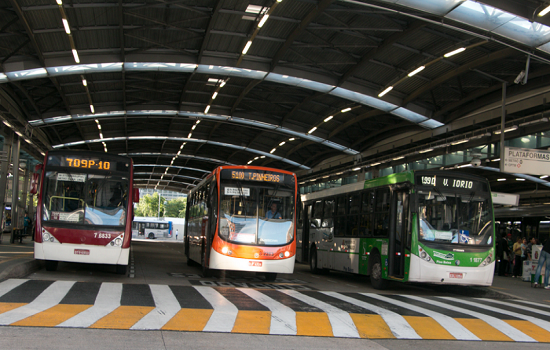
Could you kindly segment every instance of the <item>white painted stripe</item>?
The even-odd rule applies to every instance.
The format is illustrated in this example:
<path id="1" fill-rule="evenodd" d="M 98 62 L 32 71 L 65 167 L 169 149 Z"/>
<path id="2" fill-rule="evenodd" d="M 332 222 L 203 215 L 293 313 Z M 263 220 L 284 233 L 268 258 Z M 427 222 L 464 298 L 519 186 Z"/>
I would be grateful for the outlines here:
<path id="1" fill-rule="evenodd" d="M 535 324 L 540 327 L 550 332 L 550 322 L 534 317 L 511 311 L 478 303 L 466 301 L 460 301 L 460 302 L 490 311 L 510 316 L 528 321 Z M 500 301 L 489 299 L 484 299 L 480 298 L 477 300 L 483 301 L 487 301 L 505 305 L 510 306 L 524 310 L 530 309 L 534 312 L 542 314 L 550 314 L 548 313 L 539 311 L 534 309 L 519 305 L 517 306 L 507 303 Z"/>
<path id="2" fill-rule="evenodd" d="M 488 299 L 482 298 L 476 298 L 477 300 L 490 302 L 499 304 L 504 305 L 522 310 L 531 312 L 546 316 L 550 316 L 550 312 L 537 309 L 522 305 L 518 305 L 499 300 Z M 537 307 L 541 307 L 540 303 L 530 302 L 527 303 L 529 304 Z M 520 301 L 515 299 L 513 301 L 514 303 L 518 301 Z"/>
<path id="3" fill-rule="evenodd" d="M 181 308 L 179 302 L 168 285 L 153 285 L 149 285 L 155 302 L 156 308 L 152 310 L 134 325 L 129 329 L 148 330 L 156 330 L 161 328 L 173 317 L 179 312 Z"/>
<path id="4" fill-rule="evenodd" d="M 296 291 L 292 290 L 279 290 L 279 292 L 286 294 L 292 297 L 322 310 L 326 313 L 331 324 L 333 335 L 337 337 L 360 338 L 358 331 L 351 317 L 348 313 L 329 304 Z"/>
<path id="5" fill-rule="evenodd" d="M 36 298 L 30 303 L 21 307 L 9 311 L 0 315 L 0 325 L 8 325 L 26 318 L 46 310 L 56 305 L 64 298 L 75 282 L 73 281 L 56 281 L 47 288 Z"/>
<path id="6" fill-rule="evenodd" d="M 93 306 L 76 315 L 57 326 L 58 327 L 79 327 L 84 328 L 90 326 L 113 311 L 120 306 L 120 304 L 122 293 L 122 283 L 114 283 L 104 282 L 101 286 Z"/>
<path id="7" fill-rule="evenodd" d="M 437 322 L 454 337 L 459 340 L 482 340 L 467 329 L 454 319 L 443 314 L 437 312 L 400 301 L 375 294 L 369 293 L 360 293 L 371 298 L 377 299 L 385 302 L 423 314 L 432 318 Z"/>
<path id="8" fill-rule="evenodd" d="M 401 339 L 422 339 L 401 315 L 368 303 L 334 292 L 322 292 L 325 294 L 331 296 L 376 313 L 382 317 L 396 338 Z"/>
<path id="9" fill-rule="evenodd" d="M 515 341 L 528 342 L 537 342 L 534 339 L 526 335 L 502 320 L 496 318 L 482 313 L 467 309 L 462 308 L 445 303 L 430 299 L 409 295 L 403 295 L 403 296 L 432 305 L 458 312 L 478 318 L 495 328 Z M 449 298 L 449 300 L 461 302 L 458 298 Z"/>
<path id="10" fill-rule="evenodd" d="M 278 302 L 266 295 L 256 290 L 245 288 L 236 288 L 240 291 L 266 307 L 271 311 L 271 315 L 270 334 L 281 335 L 297 335 L 296 316 L 295 311 L 285 305 Z"/>
<path id="11" fill-rule="evenodd" d="M 28 281 L 29 280 L 21 279 L 10 279 L 0 283 L 0 297 L 6 294 L 12 290 L 13 289 Z"/>
<path id="12" fill-rule="evenodd" d="M 514 300 L 514 302 L 518 302 L 527 304 L 535 306 L 538 308 L 545 308 L 550 310 L 550 305 L 543 304 L 539 302 L 533 302 L 525 300 L 521 300 L 517 299 L 518 300 Z"/>
<path id="13" fill-rule="evenodd" d="M 238 310 L 235 305 L 230 302 L 218 292 L 214 289 L 210 287 L 195 286 L 194 288 L 211 304 L 214 310 L 203 331 L 208 332 L 231 332 L 235 323 L 238 312 Z"/>

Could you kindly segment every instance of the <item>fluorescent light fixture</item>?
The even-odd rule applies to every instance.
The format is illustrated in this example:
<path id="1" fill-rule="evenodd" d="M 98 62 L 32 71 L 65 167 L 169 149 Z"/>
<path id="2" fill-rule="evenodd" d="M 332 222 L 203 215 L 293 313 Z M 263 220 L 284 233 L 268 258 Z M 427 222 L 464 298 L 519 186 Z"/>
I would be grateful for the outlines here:
<path id="1" fill-rule="evenodd" d="M 247 53 L 252 43 L 252 41 L 248 41 L 243 50 L 242 53 L 244 56 Z"/>
<path id="2" fill-rule="evenodd" d="M 197 126 L 201 121 L 199 120 L 197 120 L 196 122 Z"/>
<path id="3" fill-rule="evenodd" d="M 287 141 L 294 141 L 295 139 L 296 138 L 291 138 Z"/>
<path id="4" fill-rule="evenodd" d="M 87 86 L 87 81 L 88 80 L 84 79 L 82 81 L 83 86 Z"/>
<path id="5" fill-rule="evenodd" d="M 545 16 L 549 11 L 550 13 L 550 6 L 548 6 L 545 8 L 540 12 L 539 12 L 538 16 L 540 17 Z"/>
<path id="6" fill-rule="evenodd" d="M 539 179 L 544 179 L 548 177 L 548 175 L 544 175 L 539 177 L 541 178 Z"/>
<path id="7" fill-rule="evenodd" d="M 252 160 L 256 160 L 260 158 L 259 157 L 256 157 Z"/>
<path id="8" fill-rule="evenodd" d="M 382 164 L 379 162 L 375 163 L 370 164 L 370 166 L 376 166 Z"/>
<path id="9" fill-rule="evenodd" d="M 100 124 L 97 124 L 98 129 L 101 130 L 101 128 L 102 128 Z"/>
<path id="10" fill-rule="evenodd" d="M 393 86 L 391 86 L 387 88 L 381 92 L 378 96 L 378 97 L 382 97 L 386 94 L 393 89 Z"/>
<path id="11" fill-rule="evenodd" d="M 225 79 L 224 81 L 223 79 L 220 84 L 220 87 L 224 87 L 226 83 Z"/>
<path id="12" fill-rule="evenodd" d="M 324 119 L 324 122 L 327 122 L 331 120 L 332 118 L 333 120 L 333 116 L 332 115 Z"/>
<path id="13" fill-rule="evenodd" d="M 413 76 L 425 69 L 425 66 L 421 66 L 419 67 L 408 74 L 408 77 L 412 77 Z"/>
<path id="14" fill-rule="evenodd" d="M 504 129 L 504 133 L 505 133 L 519 129 L 518 128 L 517 124 L 512 126 Z M 500 134 L 501 132 L 500 130 L 496 130 L 495 132 L 494 130 L 494 134 Z"/>
<path id="15" fill-rule="evenodd" d="M 341 110 L 341 113 L 345 113 L 349 111 L 351 111 L 351 109 L 353 108 L 349 107 Z"/>
<path id="16" fill-rule="evenodd" d="M 462 52 L 466 50 L 466 48 L 462 47 L 460 48 L 455 50 L 447 53 L 445 54 L 444 55 L 445 58 L 447 58 Z"/>
<path id="17" fill-rule="evenodd" d="M 525 181 L 525 179 L 523 178 L 516 178 L 516 181 Z"/>
<path id="18" fill-rule="evenodd" d="M 361 167 L 356 167 L 358 168 L 353 168 L 352 171 L 357 171 L 361 169 Z"/>
<path id="19" fill-rule="evenodd" d="M 312 129 L 308 131 L 308 134 L 310 134 L 314 132 L 317 128 L 318 127 L 313 127 Z"/>
<path id="20" fill-rule="evenodd" d="M 491 161 L 495 162 L 499 161 L 502 159 L 498 158 Z"/>
<path id="21" fill-rule="evenodd" d="M 462 140 L 456 141 L 451 143 L 451 145 L 456 145 L 468 142 L 469 140 L 467 139 Z"/>
<path id="22" fill-rule="evenodd" d="M 258 28 L 261 28 L 265 23 L 269 17 L 268 13 L 267 15 L 266 13 L 262 18 L 260 22 L 258 24 Z"/>
<path id="23" fill-rule="evenodd" d="M 433 148 L 429 148 L 427 149 L 425 149 L 418 152 L 420 153 L 425 153 L 433 151 Z"/>
<path id="24" fill-rule="evenodd" d="M 545 117 L 537 120 L 536 120 L 525 122 L 518 125 L 521 127 L 544 122 L 548 122 L 548 118 Z"/>
<path id="25" fill-rule="evenodd" d="M 95 111 L 94 107 L 91 103 L 90 107 L 91 113 L 93 113 L 94 115 Z"/>
<path id="26" fill-rule="evenodd" d="M 283 146 L 285 143 L 285 141 L 284 141 L 280 143 L 279 142 L 279 146 Z"/>
<path id="27" fill-rule="evenodd" d="M 458 166 L 458 168 L 472 167 L 472 164 L 466 164 Z"/>
<path id="28" fill-rule="evenodd" d="M 205 109 L 204 114 L 208 113 L 209 109 L 210 109 L 210 105 L 207 105 Z"/>
<path id="29" fill-rule="evenodd" d="M 192 137 L 192 133 L 190 132 L 187 137 L 187 138 L 191 138 Z"/>
<path id="30" fill-rule="evenodd" d="M 267 156 L 260 156 L 261 159 L 265 158 Z"/>
<path id="31" fill-rule="evenodd" d="M 13 128 L 13 127 L 10 123 L 5 120 L 3 120 L 3 123 L 7 126 L 11 128 Z"/>
<path id="32" fill-rule="evenodd" d="M 273 148 L 270 152 L 270 154 L 273 154 L 275 152 L 276 148 Z"/>
<path id="33" fill-rule="evenodd" d="M 391 159 L 393 160 L 397 160 L 404 159 L 404 156 L 400 156 L 398 157 Z"/>
<path id="34" fill-rule="evenodd" d="M 195 123 L 192 127 L 192 131 L 193 130 L 196 128 L 196 124 Z"/>
<path id="35" fill-rule="evenodd" d="M 496 180 L 500 182 L 502 181 L 506 181 L 506 178 L 500 178 Z"/>
<path id="36" fill-rule="evenodd" d="M 72 54 L 73 52 L 74 59 L 76 63 L 80 63 L 80 60 L 76 49 L 72 49 Z"/>
<path id="37" fill-rule="evenodd" d="M 14 131 L 18 136 L 23 137 L 22 133 L 18 131 Z"/>
<path id="38" fill-rule="evenodd" d="M 252 163 L 252 160 L 251 160 L 247 162 L 248 165 Z"/>
<path id="39" fill-rule="evenodd" d="M 30 144 L 33 144 L 31 140 L 27 138 L 24 138 L 25 141 Z"/>
<path id="40" fill-rule="evenodd" d="M 62 4 L 62 0 L 56 0 L 57 4 L 61 6 Z"/>
<path id="41" fill-rule="evenodd" d="M 100 139 L 103 139 L 104 138 L 102 132 L 99 132 Z"/>
<path id="42" fill-rule="evenodd" d="M 216 99 L 216 98 L 218 94 L 218 92 L 214 92 L 212 96 L 212 100 Z"/>
<path id="43" fill-rule="evenodd" d="M 63 18 L 62 17 L 62 22 L 65 30 L 67 34 L 71 34 L 70 27 L 68 22 L 67 19 Z"/>

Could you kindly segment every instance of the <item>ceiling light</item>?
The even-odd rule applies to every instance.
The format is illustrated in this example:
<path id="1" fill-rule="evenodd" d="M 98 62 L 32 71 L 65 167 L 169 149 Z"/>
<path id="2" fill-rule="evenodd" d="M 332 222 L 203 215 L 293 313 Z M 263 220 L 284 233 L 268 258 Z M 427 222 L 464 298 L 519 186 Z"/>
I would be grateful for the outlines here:
<path id="1" fill-rule="evenodd" d="M 496 158 L 498 159 L 491 160 L 494 162 L 500 161 L 500 158 Z"/>
<path id="2" fill-rule="evenodd" d="M 252 163 L 252 160 L 248 161 L 250 162 L 247 162 L 248 165 Z"/>
<path id="3" fill-rule="evenodd" d="M 216 99 L 216 98 L 218 94 L 218 92 L 214 92 L 212 96 L 212 100 Z"/>
<path id="4" fill-rule="evenodd" d="M 208 113 L 209 109 L 210 109 L 210 105 L 207 105 L 205 109 L 204 114 Z"/>
<path id="5" fill-rule="evenodd" d="M 545 117 L 537 120 L 536 120 L 525 122 L 518 125 L 521 127 L 544 122 L 548 122 L 548 118 Z"/>
<path id="6" fill-rule="evenodd" d="M 200 120 L 197 120 L 196 122 L 197 126 L 200 122 Z"/>
<path id="7" fill-rule="evenodd" d="M 270 152 L 270 154 L 273 154 L 275 152 L 276 148 L 273 148 Z"/>
<path id="8" fill-rule="evenodd" d="M 467 139 L 462 140 L 456 141 L 451 143 L 451 145 L 456 145 L 468 142 L 469 140 Z"/>
<path id="9" fill-rule="evenodd" d="M 458 166 L 458 168 L 471 167 L 472 167 L 472 164 L 466 164 Z"/>
<path id="10" fill-rule="evenodd" d="M 504 129 L 504 133 L 505 133 L 519 129 L 518 128 L 517 124 L 512 126 Z M 495 132 L 494 130 L 494 134 L 500 134 L 501 132 L 500 130 L 496 130 Z"/>
<path id="11" fill-rule="evenodd" d="M 310 134 L 314 132 L 317 128 L 318 127 L 313 127 L 312 129 L 308 131 L 308 134 Z"/>
<path id="12" fill-rule="evenodd" d="M 426 153 L 434 150 L 432 149 L 434 148 L 430 148 L 426 149 L 419 151 L 419 153 Z"/>
<path id="13" fill-rule="evenodd" d="M 341 113 L 345 113 L 349 111 L 351 111 L 351 109 L 353 108 L 349 107 L 341 110 Z"/>
<path id="14" fill-rule="evenodd" d="M 265 156 L 260 156 L 261 159 L 265 158 Z"/>
<path id="15" fill-rule="evenodd" d="M 408 74 L 409 77 L 411 77 L 415 75 L 425 69 L 425 66 L 421 66 L 419 67 Z"/>
<path id="16" fill-rule="evenodd" d="M 32 144 L 32 141 L 30 139 L 26 138 L 23 139 L 27 142 L 27 143 Z"/>
<path id="17" fill-rule="evenodd" d="M 391 159 L 395 161 L 396 160 L 404 159 L 404 156 L 401 156 Z"/>
<path id="18" fill-rule="evenodd" d="M 378 97 L 382 97 L 386 94 L 393 89 L 393 86 L 391 86 L 387 88 L 378 95 Z"/>
<path id="19" fill-rule="evenodd" d="M 22 137 L 23 136 L 21 132 L 17 131 L 14 131 L 18 136 Z"/>
<path id="20" fill-rule="evenodd" d="M 62 17 L 62 22 L 64 27 L 67 34 L 71 34 L 70 28 L 67 19 L 63 18 Z"/>
<path id="21" fill-rule="evenodd" d="M 332 118 L 333 120 L 333 116 L 330 116 L 326 118 L 325 117 L 324 122 L 327 122 L 331 120 Z"/>
<path id="22" fill-rule="evenodd" d="M 358 168 L 353 168 L 352 171 L 357 171 L 361 169 L 361 167 L 356 167 Z"/>
<path id="23" fill-rule="evenodd" d="M 523 178 L 516 178 L 516 181 L 525 181 L 525 179 Z"/>
<path id="24" fill-rule="evenodd" d="M 376 166 L 382 164 L 379 162 L 375 163 L 370 164 L 370 166 Z"/>
<path id="25" fill-rule="evenodd" d="M 548 175 L 544 175 L 539 177 L 541 178 L 539 179 L 544 179 L 548 177 Z"/>
<path id="26" fill-rule="evenodd" d="M 62 0 L 56 0 L 57 4 L 61 6 L 62 4 Z"/>
<path id="27" fill-rule="evenodd" d="M 296 138 L 291 138 L 287 141 L 294 141 L 295 139 Z"/>
<path id="28" fill-rule="evenodd" d="M 87 86 L 87 80 L 85 79 L 82 80 L 83 86 Z"/>
<path id="29" fill-rule="evenodd" d="M 220 84 L 220 87 L 224 87 L 226 83 L 227 82 L 222 80 Z"/>
<path id="30" fill-rule="evenodd" d="M 190 132 L 187 137 L 187 138 L 191 138 L 192 137 L 192 133 Z"/>
<path id="31" fill-rule="evenodd" d="M 280 143 L 279 142 L 279 146 L 283 146 L 285 143 L 285 141 L 284 141 Z"/>
<path id="32" fill-rule="evenodd" d="M 242 49 L 242 54 L 245 55 L 248 51 L 252 43 L 252 41 L 248 41 L 243 50 Z"/>
<path id="33" fill-rule="evenodd" d="M 258 24 L 258 28 L 261 28 L 265 23 L 269 17 L 268 13 L 267 15 L 266 13 L 262 18 L 260 22 Z"/>
<path id="34" fill-rule="evenodd" d="M 5 120 L 3 120 L 3 123 L 7 126 L 11 128 L 13 128 L 13 127 L 10 123 Z"/>
<path id="35" fill-rule="evenodd" d="M 545 8 L 540 12 L 539 12 L 538 16 L 540 17 L 545 16 L 549 11 L 550 13 L 550 6 L 548 6 Z"/>
<path id="36" fill-rule="evenodd" d="M 455 50 L 447 53 L 443 56 L 446 58 L 447 58 L 462 52 L 466 50 L 466 48 L 462 47 L 460 48 Z"/>
<path id="37" fill-rule="evenodd" d="M 91 112 L 94 114 L 95 112 L 94 106 L 91 104 L 90 107 Z"/>
<path id="38" fill-rule="evenodd" d="M 101 128 L 102 128 L 100 124 L 97 124 L 98 129 L 101 130 Z"/>
<path id="39" fill-rule="evenodd" d="M 193 130 L 196 128 L 196 124 L 195 123 L 192 127 L 192 131 Z"/>
<path id="40" fill-rule="evenodd" d="M 506 178 L 500 178 L 496 180 L 500 182 L 502 181 L 506 181 Z"/>
<path id="41" fill-rule="evenodd" d="M 73 52 L 74 59 L 76 63 L 80 63 L 80 60 L 76 49 L 72 49 L 72 54 Z"/>
<path id="42" fill-rule="evenodd" d="M 252 160 L 256 160 L 260 158 L 259 157 L 256 157 Z"/>

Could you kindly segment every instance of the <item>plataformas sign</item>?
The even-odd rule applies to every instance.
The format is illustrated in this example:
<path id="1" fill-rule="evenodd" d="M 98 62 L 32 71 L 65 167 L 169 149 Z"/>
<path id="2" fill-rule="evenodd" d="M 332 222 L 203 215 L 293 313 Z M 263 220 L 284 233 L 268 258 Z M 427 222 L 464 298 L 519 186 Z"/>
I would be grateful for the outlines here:
<path id="1" fill-rule="evenodd" d="M 504 168 L 504 172 L 538 175 L 546 175 L 550 174 L 550 151 L 535 149 L 518 148 L 510 147 L 505 147 Z"/>

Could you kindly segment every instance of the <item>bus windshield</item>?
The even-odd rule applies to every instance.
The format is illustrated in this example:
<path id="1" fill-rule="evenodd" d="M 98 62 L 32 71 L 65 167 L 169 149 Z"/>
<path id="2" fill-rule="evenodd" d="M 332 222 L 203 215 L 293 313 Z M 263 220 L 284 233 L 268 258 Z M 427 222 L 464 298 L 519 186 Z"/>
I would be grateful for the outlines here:
<path id="1" fill-rule="evenodd" d="M 428 191 L 421 190 L 417 192 L 419 199 L 419 227 L 418 234 L 421 241 L 428 241 L 461 245 L 492 245 L 493 228 L 491 207 L 488 195 L 484 197 L 474 193 L 464 194 L 441 192 L 434 188 Z"/>
<path id="2" fill-rule="evenodd" d="M 222 184 L 220 203 L 220 227 L 219 234 L 225 240 L 235 243 L 270 246 L 282 245 L 287 244 L 293 240 L 294 204 L 294 189 L 279 184 L 275 185 L 259 186 L 253 184 L 236 181 L 229 184 Z"/>
<path id="3" fill-rule="evenodd" d="M 124 177 L 109 176 L 81 173 L 50 171 L 45 174 L 43 201 L 43 220 L 52 223 L 63 223 L 105 226 L 125 226 L 128 194 L 128 179 Z"/>

